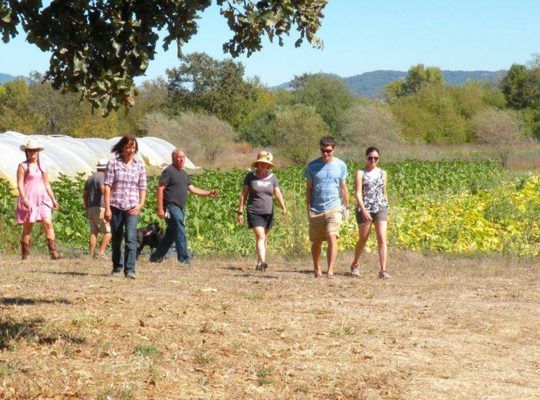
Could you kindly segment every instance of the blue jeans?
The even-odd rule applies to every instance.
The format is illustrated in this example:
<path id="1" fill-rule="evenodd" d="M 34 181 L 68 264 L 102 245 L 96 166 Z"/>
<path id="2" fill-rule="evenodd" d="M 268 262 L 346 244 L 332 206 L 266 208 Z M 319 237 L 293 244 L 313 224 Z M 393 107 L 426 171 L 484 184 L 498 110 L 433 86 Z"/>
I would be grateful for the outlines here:
<path id="1" fill-rule="evenodd" d="M 114 270 L 119 271 L 123 269 L 125 274 L 131 273 L 135 273 L 136 254 L 138 245 L 137 240 L 137 226 L 139 219 L 139 215 L 131 215 L 126 211 L 111 207 L 112 216 L 110 225 L 111 227 L 112 261 Z M 126 242 L 123 250 L 122 248 L 122 240 Z"/>
<path id="2" fill-rule="evenodd" d="M 150 259 L 151 262 L 155 262 L 160 260 L 164 257 L 174 241 L 176 248 L 178 261 L 186 263 L 190 262 L 191 254 L 188 249 L 185 226 L 184 222 L 185 218 L 185 213 L 180 207 L 172 205 L 168 205 L 167 210 L 169 213 L 169 218 L 166 218 L 166 223 L 167 225 L 165 235 L 159 243 L 155 251 L 151 254 Z"/>

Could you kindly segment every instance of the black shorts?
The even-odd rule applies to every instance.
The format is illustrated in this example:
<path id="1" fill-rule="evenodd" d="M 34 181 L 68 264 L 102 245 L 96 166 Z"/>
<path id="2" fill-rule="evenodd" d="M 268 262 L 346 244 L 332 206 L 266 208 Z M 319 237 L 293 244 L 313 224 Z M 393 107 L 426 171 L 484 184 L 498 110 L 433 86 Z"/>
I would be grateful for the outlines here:
<path id="1" fill-rule="evenodd" d="M 247 212 L 247 224 L 250 229 L 257 227 L 262 227 L 269 231 L 272 228 L 274 220 L 274 213 L 268 214 L 256 214 Z"/>

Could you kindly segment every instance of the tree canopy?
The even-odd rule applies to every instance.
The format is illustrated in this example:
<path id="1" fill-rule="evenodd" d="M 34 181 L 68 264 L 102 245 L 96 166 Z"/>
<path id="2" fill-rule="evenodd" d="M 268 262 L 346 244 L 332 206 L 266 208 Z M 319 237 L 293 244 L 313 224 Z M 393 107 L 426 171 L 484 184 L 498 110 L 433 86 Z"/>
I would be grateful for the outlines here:
<path id="1" fill-rule="evenodd" d="M 396 81 L 386 86 L 386 96 L 388 100 L 392 101 L 399 97 L 406 96 L 417 93 L 422 87 L 428 84 L 444 84 L 444 77 L 439 67 L 426 67 L 422 64 L 419 64 L 410 68 L 404 81 Z"/>
<path id="2" fill-rule="evenodd" d="M 212 5 L 213 0 L 160 0 L 144 1 L 122 0 L 53 0 L 44 8 L 42 0 L 0 0 L 0 32 L 3 41 L 7 42 L 22 31 L 26 34 L 26 40 L 41 49 L 52 53 L 49 68 L 44 77 L 57 89 L 70 92 L 76 92 L 106 113 L 123 105 L 133 105 L 135 92 L 134 77 L 144 74 L 150 61 L 155 57 L 159 31 L 167 32 L 162 44 L 166 51 L 175 40 L 180 56 L 182 47 L 198 32 L 197 20 L 202 12 Z M 305 39 L 317 47 L 321 44 L 316 36 L 327 0 L 215 0 L 232 33 L 232 38 L 223 44 L 224 51 L 235 57 L 243 53 L 249 55 L 262 48 L 262 40 L 265 36 L 272 42 L 277 38 L 279 44 L 283 45 L 283 36 L 288 35 L 294 25 L 300 35 L 295 44 L 299 47 Z"/>

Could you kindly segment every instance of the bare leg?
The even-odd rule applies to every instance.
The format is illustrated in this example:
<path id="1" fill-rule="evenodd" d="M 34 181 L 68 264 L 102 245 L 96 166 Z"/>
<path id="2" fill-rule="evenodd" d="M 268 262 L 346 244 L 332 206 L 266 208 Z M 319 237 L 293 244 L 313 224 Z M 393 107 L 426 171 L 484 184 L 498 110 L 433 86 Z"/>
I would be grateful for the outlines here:
<path id="1" fill-rule="evenodd" d="M 377 237 L 378 247 L 380 266 L 380 271 L 382 272 L 386 271 L 387 249 L 387 221 L 375 221 L 375 228 Z"/>
<path id="2" fill-rule="evenodd" d="M 322 241 L 315 241 L 317 242 L 312 242 L 311 246 L 311 250 L 313 262 L 314 270 L 315 277 L 317 278 L 321 277 L 321 270 L 319 262 L 319 260 L 321 253 Z"/>
<path id="3" fill-rule="evenodd" d="M 52 221 L 48 219 L 43 219 L 41 222 L 42 227 L 45 233 L 46 238 L 49 240 L 55 240 L 55 234 L 53 226 Z"/>
<path id="4" fill-rule="evenodd" d="M 265 262 L 266 250 L 266 240 L 265 229 L 262 227 L 255 227 L 254 226 L 253 231 L 256 237 L 257 260 L 257 264 L 262 264 L 260 263 Z"/>
<path id="5" fill-rule="evenodd" d="M 89 253 L 92 258 L 94 256 L 97 240 L 97 234 L 90 233 L 89 246 Z"/>
<path id="6" fill-rule="evenodd" d="M 23 229 L 21 237 L 21 242 L 28 244 L 30 243 L 30 239 L 33 228 L 33 223 L 24 223 L 23 225 Z"/>
<path id="7" fill-rule="evenodd" d="M 356 244 L 355 248 L 355 252 L 353 261 L 351 265 L 359 265 L 359 260 L 367 242 L 370 233 L 371 223 L 367 223 L 365 224 L 360 224 L 358 228 L 359 234 L 359 238 Z"/>
<path id="8" fill-rule="evenodd" d="M 328 235 L 327 238 L 328 247 L 327 252 L 327 267 L 328 265 L 327 274 L 328 277 L 333 277 L 335 263 L 336 263 L 338 248 L 337 239 L 337 235 Z"/>
<path id="9" fill-rule="evenodd" d="M 110 233 L 105 233 L 103 236 L 99 250 L 100 255 L 103 255 L 111 239 L 111 233 L 109 232 Z"/>

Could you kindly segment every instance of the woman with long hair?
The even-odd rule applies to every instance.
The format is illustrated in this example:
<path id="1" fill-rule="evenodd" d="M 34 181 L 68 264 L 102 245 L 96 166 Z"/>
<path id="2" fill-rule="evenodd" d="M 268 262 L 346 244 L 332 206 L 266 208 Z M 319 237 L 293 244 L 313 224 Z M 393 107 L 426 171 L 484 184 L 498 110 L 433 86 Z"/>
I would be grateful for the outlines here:
<path id="1" fill-rule="evenodd" d="M 104 195 L 105 203 L 105 220 L 111 224 L 112 244 L 112 275 L 118 274 L 123 271 L 126 278 L 135 279 L 137 243 L 137 226 L 141 211 L 144 205 L 146 197 L 146 174 L 144 162 L 134 159 L 138 149 L 137 137 L 130 135 L 124 135 L 110 150 L 117 156 L 108 163 L 104 179 L 105 191 Z M 124 248 L 122 252 L 122 241 L 124 241 Z"/>
<path id="2" fill-rule="evenodd" d="M 245 176 L 239 202 L 239 206 L 237 211 L 239 224 L 243 222 L 243 214 L 244 206 L 247 200 L 247 225 L 253 232 L 256 238 L 256 243 L 257 257 L 256 270 L 264 271 L 268 268 L 268 264 L 266 260 L 266 255 L 269 233 L 274 221 L 274 214 L 273 197 L 276 197 L 282 209 L 283 215 L 286 215 L 286 209 L 282 194 L 280 190 L 277 177 L 269 170 L 275 166 L 272 162 L 272 154 L 266 151 L 262 151 L 258 153 L 257 160 L 252 163 L 254 171 L 249 173 Z"/>
<path id="3" fill-rule="evenodd" d="M 358 206 L 356 210 L 356 219 L 358 224 L 359 238 L 355 248 L 355 253 L 353 261 L 351 264 L 351 274 L 354 276 L 359 276 L 359 260 L 369 236 L 371 225 L 375 226 L 377 240 L 380 265 L 379 278 L 384 279 L 390 278 L 390 275 L 386 272 L 387 252 L 387 235 L 388 213 L 389 207 L 387 193 L 387 176 L 386 172 L 377 166 L 380 156 L 380 152 L 378 148 L 374 147 L 369 147 L 366 151 L 366 163 L 364 169 L 357 171 L 355 181 L 355 195 Z"/>
<path id="4" fill-rule="evenodd" d="M 32 139 L 25 144 L 20 146 L 21 151 L 25 152 L 26 160 L 19 164 L 17 171 L 17 186 L 19 194 L 16 212 L 16 221 L 23 226 L 21 241 L 21 256 L 23 260 L 28 259 L 30 254 L 29 250 L 31 234 L 33 229 L 34 223 L 40 222 L 44 230 L 51 259 L 55 260 L 60 258 L 57 248 L 52 220 L 52 210 L 60 208 L 50 185 L 46 165 L 40 162 L 39 153 L 45 149 Z"/>

